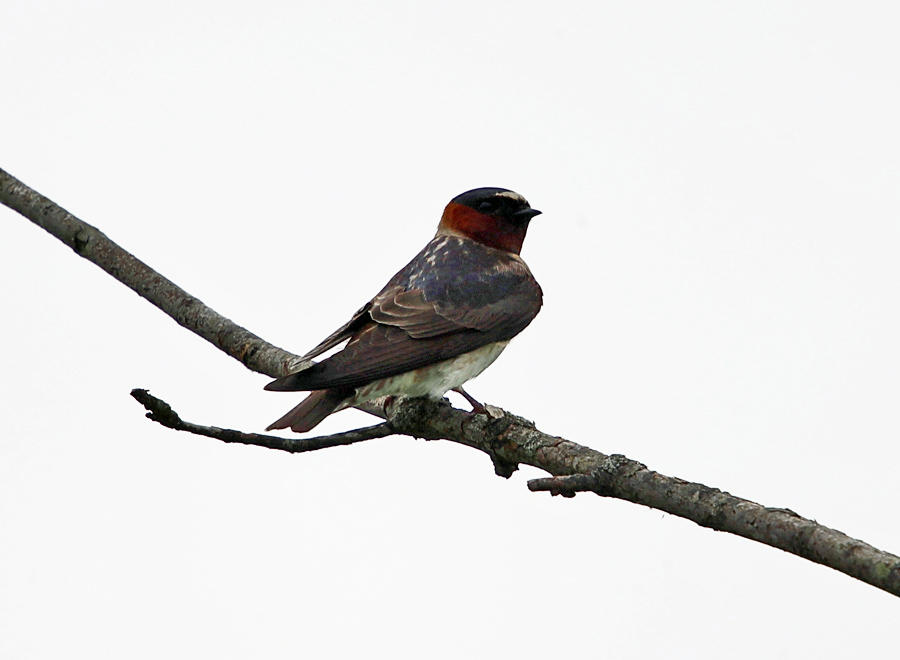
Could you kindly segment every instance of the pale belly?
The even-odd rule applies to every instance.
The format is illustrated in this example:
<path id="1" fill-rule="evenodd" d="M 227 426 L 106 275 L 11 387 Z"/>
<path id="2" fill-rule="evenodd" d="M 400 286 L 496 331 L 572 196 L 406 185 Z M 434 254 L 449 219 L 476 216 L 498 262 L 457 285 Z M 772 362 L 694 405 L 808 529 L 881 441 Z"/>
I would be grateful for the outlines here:
<path id="1" fill-rule="evenodd" d="M 465 354 L 408 372 L 376 381 L 357 389 L 352 401 L 348 401 L 348 405 L 354 405 L 380 397 L 403 395 L 413 397 L 421 397 L 440 398 L 448 391 L 458 387 L 476 376 L 493 363 L 508 344 L 508 340 L 489 344 Z"/>

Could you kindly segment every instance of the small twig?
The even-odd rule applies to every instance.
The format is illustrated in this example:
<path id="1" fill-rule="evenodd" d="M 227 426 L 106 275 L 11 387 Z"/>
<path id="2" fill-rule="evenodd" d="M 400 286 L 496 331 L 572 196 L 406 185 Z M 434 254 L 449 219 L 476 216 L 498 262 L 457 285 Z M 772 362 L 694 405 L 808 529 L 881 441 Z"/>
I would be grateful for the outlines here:
<path id="1" fill-rule="evenodd" d="M 589 475 L 578 474 L 558 477 L 551 477 L 531 479 L 527 483 L 529 490 L 533 492 L 540 492 L 544 491 L 548 492 L 553 496 L 560 496 L 568 498 L 574 497 L 577 492 L 581 492 L 594 490 L 595 484 L 595 480 Z"/>
<path id="2" fill-rule="evenodd" d="M 168 403 L 152 395 L 145 389 L 133 389 L 130 394 L 148 410 L 146 417 L 166 427 L 216 439 L 226 443 L 237 443 L 257 446 L 294 453 L 313 451 L 326 448 L 348 445 L 367 440 L 385 437 L 395 433 L 388 422 L 336 434 L 309 438 L 284 438 L 276 436 L 244 432 L 216 427 L 199 425 L 182 420 Z"/>

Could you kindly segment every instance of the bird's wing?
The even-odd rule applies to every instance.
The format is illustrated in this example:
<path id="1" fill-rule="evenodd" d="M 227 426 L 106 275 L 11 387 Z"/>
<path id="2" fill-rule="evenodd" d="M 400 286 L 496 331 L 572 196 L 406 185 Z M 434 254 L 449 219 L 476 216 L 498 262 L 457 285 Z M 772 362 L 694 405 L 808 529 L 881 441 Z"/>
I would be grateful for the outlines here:
<path id="1" fill-rule="evenodd" d="M 505 299 L 486 301 L 481 304 L 476 301 L 455 302 L 444 300 L 428 300 L 424 291 L 420 288 L 406 289 L 399 287 L 394 287 L 379 294 L 370 304 L 369 315 L 377 323 L 396 327 L 405 331 L 413 339 L 424 339 L 441 336 L 469 329 L 486 331 L 503 322 L 511 311 L 510 306 L 516 302 Z"/>
<path id="2" fill-rule="evenodd" d="M 462 264 L 459 259 L 428 261 L 428 269 L 420 269 L 417 260 L 430 257 L 427 246 L 405 269 L 401 270 L 381 292 L 348 323 L 308 354 L 314 356 L 337 344 L 352 333 L 352 338 L 343 350 L 313 366 L 270 383 L 265 389 L 281 391 L 312 390 L 336 387 L 353 387 L 460 355 L 490 343 L 508 340 L 525 328 L 537 314 L 542 304 L 542 291 L 525 264 L 518 259 L 500 260 L 496 250 L 484 253 L 473 247 Z"/>
<path id="3" fill-rule="evenodd" d="M 476 329 L 443 319 L 440 314 L 421 314 L 420 320 L 413 324 L 408 317 L 402 320 L 416 329 L 446 327 L 448 332 L 417 338 L 400 325 L 374 321 L 367 323 L 357 332 L 344 349 L 310 368 L 267 384 L 267 389 L 280 391 L 313 390 L 340 387 L 356 387 L 378 379 L 401 373 L 460 355 L 490 343 L 508 340 L 517 334 L 529 324 L 540 308 L 539 290 L 536 284 L 486 310 L 469 310 L 463 315 L 469 323 L 477 321 L 484 329 Z"/>

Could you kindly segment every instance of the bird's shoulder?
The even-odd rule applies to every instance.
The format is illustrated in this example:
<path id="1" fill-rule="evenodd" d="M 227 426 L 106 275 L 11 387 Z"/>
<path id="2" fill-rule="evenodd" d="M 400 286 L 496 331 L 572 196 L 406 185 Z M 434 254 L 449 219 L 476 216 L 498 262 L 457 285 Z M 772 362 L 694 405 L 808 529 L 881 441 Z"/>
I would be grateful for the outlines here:
<path id="1" fill-rule="evenodd" d="M 413 338 L 429 337 L 465 329 L 488 330 L 510 321 L 517 326 L 527 318 L 526 325 L 538 312 L 542 303 L 542 291 L 525 262 L 517 255 L 483 245 L 467 238 L 450 235 L 437 235 L 403 268 L 396 274 L 368 305 L 368 314 L 374 322 L 403 328 Z"/>

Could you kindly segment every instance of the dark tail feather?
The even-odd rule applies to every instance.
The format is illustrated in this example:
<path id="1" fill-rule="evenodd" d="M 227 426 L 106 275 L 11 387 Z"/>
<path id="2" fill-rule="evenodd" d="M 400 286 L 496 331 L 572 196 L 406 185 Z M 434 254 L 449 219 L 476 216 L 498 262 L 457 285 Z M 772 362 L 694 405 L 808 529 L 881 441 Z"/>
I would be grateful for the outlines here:
<path id="1" fill-rule="evenodd" d="M 266 430 L 289 428 L 295 432 L 302 433 L 312 429 L 341 405 L 347 397 L 347 391 L 336 389 L 314 391 L 306 398 L 282 417 L 268 426 Z"/>

